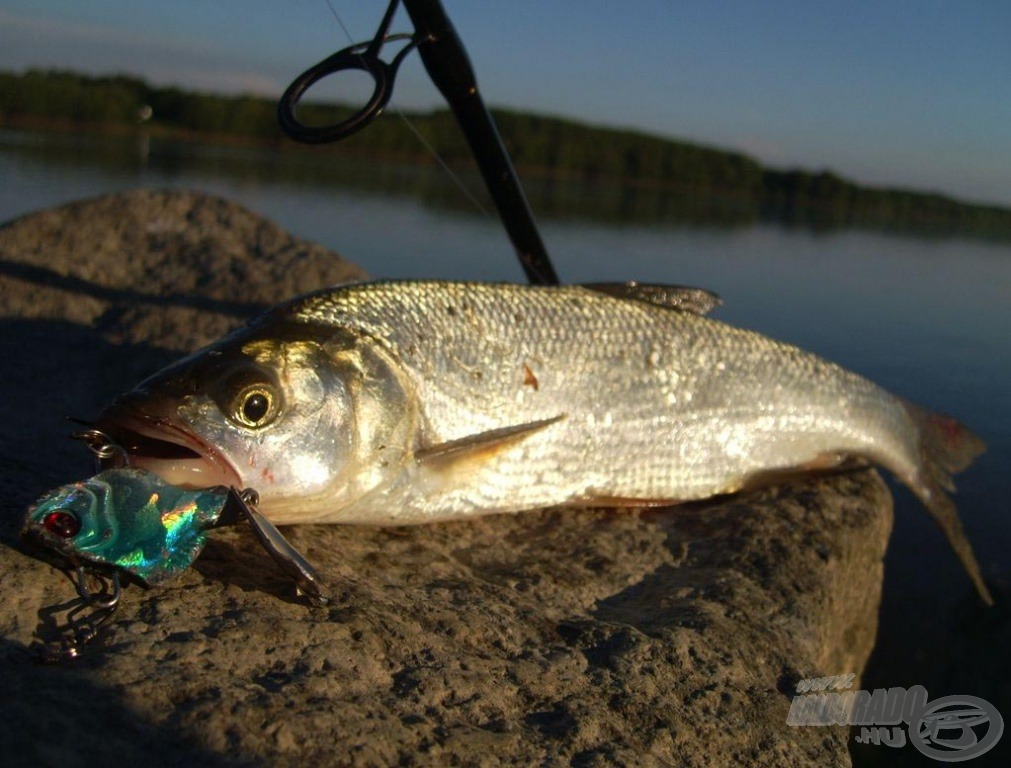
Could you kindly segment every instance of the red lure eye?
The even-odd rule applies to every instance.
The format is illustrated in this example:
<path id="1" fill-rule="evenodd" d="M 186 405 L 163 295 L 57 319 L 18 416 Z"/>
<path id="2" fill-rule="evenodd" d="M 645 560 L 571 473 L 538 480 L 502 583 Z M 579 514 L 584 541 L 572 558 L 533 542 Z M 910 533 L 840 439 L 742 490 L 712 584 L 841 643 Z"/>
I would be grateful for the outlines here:
<path id="1" fill-rule="evenodd" d="M 46 515 L 43 520 L 43 524 L 46 529 L 52 533 L 63 538 L 69 538 L 74 536 L 80 531 L 81 525 L 78 517 L 74 514 L 64 510 L 52 512 Z"/>

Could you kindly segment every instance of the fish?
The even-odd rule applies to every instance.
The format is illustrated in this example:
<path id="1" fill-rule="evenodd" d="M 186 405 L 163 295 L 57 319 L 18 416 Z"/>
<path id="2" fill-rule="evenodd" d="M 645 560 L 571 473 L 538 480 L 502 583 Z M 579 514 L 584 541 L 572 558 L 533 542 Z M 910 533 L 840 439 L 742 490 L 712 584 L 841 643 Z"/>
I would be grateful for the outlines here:
<path id="1" fill-rule="evenodd" d="M 730 494 L 812 473 L 878 464 L 889 471 L 918 497 L 946 537 L 985 603 L 993 603 L 951 497 L 952 478 L 986 448 L 982 441 L 952 417 L 931 413 L 814 354 L 708 316 L 720 299 L 704 289 L 631 283 L 551 286 L 433 281 L 377 281 L 348 284 L 311 293 L 273 307 L 231 334 L 143 381 L 100 413 L 95 425 L 124 449 L 131 464 L 181 488 L 255 488 L 261 513 L 275 525 L 310 523 L 404 525 L 552 507 L 618 507 L 667 506 Z"/>

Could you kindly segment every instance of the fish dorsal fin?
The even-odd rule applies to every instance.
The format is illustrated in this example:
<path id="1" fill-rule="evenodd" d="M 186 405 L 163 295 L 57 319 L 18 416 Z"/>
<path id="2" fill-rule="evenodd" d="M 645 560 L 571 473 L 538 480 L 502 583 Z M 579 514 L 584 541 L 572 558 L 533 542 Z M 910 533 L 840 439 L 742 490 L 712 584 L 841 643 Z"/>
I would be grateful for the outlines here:
<path id="1" fill-rule="evenodd" d="M 462 460 L 472 460 L 495 454 L 501 449 L 565 418 L 565 413 L 555 417 L 494 429 L 420 449 L 414 456 L 421 463 L 431 466 L 446 466 Z"/>
<path id="2" fill-rule="evenodd" d="M 634 300 L 667 308 L 701 315 L 705 315 L 723 303 L 721 298 L 715 293 L 705 289 L 678 285 L 646 284 L 631 281 L 622 283 L 582 283 L 582 287 L 620 299 Z"/>

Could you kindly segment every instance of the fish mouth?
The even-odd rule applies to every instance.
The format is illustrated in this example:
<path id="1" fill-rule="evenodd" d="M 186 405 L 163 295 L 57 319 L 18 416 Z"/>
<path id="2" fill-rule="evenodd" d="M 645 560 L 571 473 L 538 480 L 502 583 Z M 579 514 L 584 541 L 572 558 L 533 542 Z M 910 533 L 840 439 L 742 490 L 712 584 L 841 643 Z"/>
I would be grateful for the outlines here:
<path id="1" fill-rule="evenodd" d="M 231 486 L 242 487 L 241 477 L 220 451 L 172 419 L 154 415 L 120 404 L 114 404 L 101 414 L 94 427 L 105 434 L 126 452 L 129 466 L 150 471 L 168 483 L 186 489 L 200 489 L 218 486 Z M 102 460 L 103 469 L 117 465 L 117 456 Z"/>

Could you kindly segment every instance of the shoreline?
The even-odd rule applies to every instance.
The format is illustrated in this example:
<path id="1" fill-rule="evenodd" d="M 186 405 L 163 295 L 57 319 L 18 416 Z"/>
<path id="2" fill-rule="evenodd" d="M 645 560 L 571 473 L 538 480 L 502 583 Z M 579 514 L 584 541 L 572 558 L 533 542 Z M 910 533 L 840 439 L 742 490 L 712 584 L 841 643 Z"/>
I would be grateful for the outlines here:
<path id="1" fill-rule="evenodd" d="M 820 233 L 861 231 L 905 237 L 935 239 L 960 238 L 999 243 L 1011 240 L 1011 220 L 1006 230 L 979 231 L 971 227 L 952 227 L 943 217 L 907 222 L 885 223 L 835 216 L 832 207 L 814 202 L 801 205 L 756 201 L 743 190 L 729 188 L 709 189 L 705 195 L 699 195 L 690 185 L 651 179 L 633 179 L 617 177 L 597 177 L 589 179 L 575 171 L 517 164 L 516 168 L 525 184 L 526 195 L 539 218 L 546 220 L 605 220 L 650 225 L 737 227 L 768 224 Z M 0 131 L 47 136 L 78 136 L 168 141 L 198 146 L 274 152 L 291 157 L 307 158 L 314 152 L 331 158 L 342 157 L 356 164 L 374 163 L 416 170 L 439 169 L 439 161 L 431 154 L 391 152 L 378 153 L 349 145 L 317 146 L 301 145 L 285 138 L 266 139 L 227 133 L 208 133 L 160 123 L 97 123 L 77 120 L 30 117 L 13 118 L 0 115 Z M 469 187 L 492 207 L 473 159 L 450 159 L 443 161 L 454 173 L 474 181 Z M 436 204 L 452 208 L 452 201 L 442 200 Z"/>
<path id="2" fill-rule="evenodd" d="M 1011 207 L 963 201 L 944 193 L 862 185 L 830 169 L 773 168 L 744 153 L 649 133 L 494 107 L 490 110 L 515 166 L 530 186 L 567 187 L 558 194 L 575 213 L 595 196 L 610 196 L 615 213 L 658 209 L 657 220 L 673 215 L 673 221 L 747 223 L 759 220 L 823 230 L 850 228 L 939 236 L 954 235 L 1001 241 L 1011 240 Z M 291 152 L 324 151 L 358 159 L 432 167 L 441 162 L 460 172 L 475 168 L 471 152 L 448 109 L 406 114 L 420 141 L 388 114 L 336 147 L 304 147 L 282 136 L 273 99 L 248 95 L 231 96 L 152 85 L 131 75 L 95 77 L 67 71 L 29 70 L 21 73 L 0 72 L 0 126 L 22 130 L 103 135 L 146 135 L 170 140 Z M 353 109 L 341 104 L 305 104 L 303 121 L 321 125 L 346 118 Z M 552 214 L 552 199 L 538 200 Z M 596 219 L 602 211 L 589 210 L 583 216 Z M 154 115 L 154 121 L 139 123 L 137 117 Z"/>

